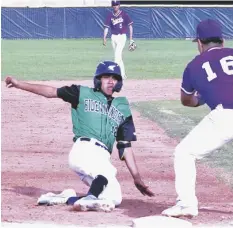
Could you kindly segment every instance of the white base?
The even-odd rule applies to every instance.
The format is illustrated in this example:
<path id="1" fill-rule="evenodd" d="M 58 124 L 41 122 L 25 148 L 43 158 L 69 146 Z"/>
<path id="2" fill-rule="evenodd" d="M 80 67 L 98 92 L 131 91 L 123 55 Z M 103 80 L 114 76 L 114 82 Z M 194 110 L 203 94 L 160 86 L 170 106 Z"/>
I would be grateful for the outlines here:
<path id="1" fill-rule="evenodd" d="M 156 228 L 188 228 L 192 227 L 192 223 L 189 222 L 181 219 L 177 218 L 162 216 L 147 216 L 149 217 L 144 217 L 138 218 L 133 220 L 133 227 L 140 228 L 147 228 L 151 227 Z"/>

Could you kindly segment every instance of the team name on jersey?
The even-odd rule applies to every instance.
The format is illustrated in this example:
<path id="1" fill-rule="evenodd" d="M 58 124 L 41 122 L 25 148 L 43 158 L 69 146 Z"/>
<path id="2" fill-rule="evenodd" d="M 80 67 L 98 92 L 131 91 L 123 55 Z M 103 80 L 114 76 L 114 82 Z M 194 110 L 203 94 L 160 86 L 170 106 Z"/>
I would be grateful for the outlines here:
<path id="1" fill-rule="evenodd" d="M 108 113 L 108 117 L 115 121 L 116 122 L 118 126 L 124 121 L 124 116 L 117 108 L 112 105 L 109 110 Z"/>
<path id="2" fill-rule="evenodd" d="M 111 18 L 111 21 L 113 25 L 115 25 L 119 23 L 122 23 L 124 21 L 122 17 L 121 17 L 114 19 L 115 18 Z"/>
<path id="3" fill-rule="evenodd" d="M 108 105 L 103 103 L 102 102 L 90 99 L 84 99 L 84 111 L 87 112 L 93 112 L 100 113 L 104 115 L 106 115 L 115 122 L 119 126 L 124 120 L 124 116 L 117 108 L 112 105 L 110 107 L 108 111 Z"/>

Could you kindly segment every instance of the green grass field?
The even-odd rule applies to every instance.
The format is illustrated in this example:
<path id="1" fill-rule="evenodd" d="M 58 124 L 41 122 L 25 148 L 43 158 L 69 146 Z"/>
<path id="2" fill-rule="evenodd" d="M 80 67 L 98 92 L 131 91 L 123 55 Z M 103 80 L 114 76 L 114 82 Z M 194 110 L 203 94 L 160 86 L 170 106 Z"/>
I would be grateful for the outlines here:
<path id="1" fill-rule="evenodd" d="M 182 106 L 179 101 L 149 101 L 147 102 L 143 102 L 133 103 L 132 106 L 138 110 L 143 115 L 153 121 L 159 124 L 166 132 L 170 137 L 180 140 L 185 137 L 192 128 L 197 125 L 204 116 L 209 113 L 209 109 L 206 105 L 198 108 L 190 108 Z M 222 148 L 214 152 L 202 160 L 202 161 L 215 168 L 223 169 L 223 171 L 216 172 L 217 176 L 222 179 L 233 187 L 233 171 L 232 167 L 233 161 L 233 143 L 231 142 Z"/>
<path id="2" fill-rule="evenodd" d="M 97 64 L 103 60 L 113 60 L 114 58 L 110 38 L 106 47 L 102 46 L 102 39 L 75 39 L 73 40 L 2 40 L 2 79 L 7 75 L 14 75 L 23 80 L 58 80 L 81 79 L 91 79 Z M 136 79 L 169 78 L 180 78 L 183 72 L 185 66 L 197 53 L 198 55 L 196 44 L 188 40 L 135 40 L 137 44 L 137 50 L 134 52 L 129 52 L 125 46 L 123 57 L 128 77 Z M 229 41 L 228 45 L 233 46 L 233 41 Z"/>

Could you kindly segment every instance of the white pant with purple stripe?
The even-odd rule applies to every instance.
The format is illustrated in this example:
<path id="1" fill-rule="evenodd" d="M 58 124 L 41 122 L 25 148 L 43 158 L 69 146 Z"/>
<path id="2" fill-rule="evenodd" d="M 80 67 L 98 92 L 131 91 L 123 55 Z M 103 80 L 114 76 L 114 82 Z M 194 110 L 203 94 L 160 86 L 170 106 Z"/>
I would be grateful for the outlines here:
<path id="1" fill-rule="evenodd" d="M 102 175 L 107 178 L 108 184 L 101 194 L 99 195 L 98 199 L 104 199 L 111 200 L 117 207 L 122 201 L 122 194 L 120 185 L 116 177 L 117 171 L 115 167 L 111 163 L 110 157 L 110 153 L 106 150 L 103 147 L 106 147 L 104 144 L 92 138 L 91 141 L 80 141 L 79 139 L 74 143 L 72 148 L 69 154 L 69 164 L 70 168 L 78 174 L 80 178 L 86 185 L 90 186 L 92 182 L 98 175 Z M 97 141 L 102 147 L 98 146 L 95 144 Z"/>
<path id="2" fill-rule="evenodd" d="M 195 191 L 196 177 L 196 173 L 195 160 L 201 158 L 224 145 L 224 144 L 233 140 L 233 109 L 223 109 L 220 104 L 216 109 L 213 110 L 206 116 L 203 119 L 176 147 L 174 155 L 175 156 L 174 161 L 175 176 L 176 178 L 175 183 L 176 191 L 178 195 L 179 205 L 188 206 L 198 206 L 198 202 Z"/>
<path id="3" fill-rule="evenodd" d="M 115 60 L 114 61 L 120 66 L 123 79 L 127 78 L 126 77 L 125 69 L 122 57 L 123 50 L 125 46 L 127 38 L 126 34 L 120 34 L 116 35 L 112 34 L 111 37 L 112 46 L 114 51 L 114 56 Z"/>

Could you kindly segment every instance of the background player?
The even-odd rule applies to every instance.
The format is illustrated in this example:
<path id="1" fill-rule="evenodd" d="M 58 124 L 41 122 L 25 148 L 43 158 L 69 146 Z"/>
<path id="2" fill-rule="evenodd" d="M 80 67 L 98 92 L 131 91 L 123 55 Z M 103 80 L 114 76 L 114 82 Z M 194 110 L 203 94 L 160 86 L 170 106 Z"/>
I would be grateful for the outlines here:
<path id="1" fill-rule="evenodd" d="M 105 211 L 110 211 L 116 206 L 120 205 L 122 198 L 121 188 L 116 178 L 117 170 L 111 163 L 110 158 L 115 140 L 116 140 L 120 159 L 125 161 L 128 168 L 134 180 L 134 184 L 143 195 L 153 196 L 154 195 L 144 183 L 141 179 L 135 160 L 133 151 L 131 147 L 131 142 L 136 140 L 134 123 L 128 101 L 125 97 L 119 97 L 113 98 L 112 93 L 121 91 L 122 85 L 122 78 L 119 65 L 111 61 L 105 61 L 100 63 L 97 67 L 94 78 L 94 88 L 85 87 L 80 85 L 74 85 L 57 88 L 49 86 L 36 84 L 32 84 L 17 80 L 12 77 L 7 77 L 5 81 L 8 87 L 13 87 L 40 95 L 49 98 L 60 98 L 71 104 L 71 110 L 74 138 L 74 143 L 69 155 L 69 164 L 72 170 L 76 172 L 84 183 L 90 186 L 87 196 L 82 198 L 77 198 L 74 190 L 68 190 L 64 191 L 60 194 L 49 193 L 41 196 L 38 200 L 38 204 L 44 204 L 48 205 L 59 204 L 69 204 L 74 205 L 74 209 L 84 211 L 88 210 Z"/>
<path id="2" fill-rule="evenodd" d="M 113 12 L 112 12 L 108 14 L 105 22 L 105 26 L 103 40 L 103 45 L 106 45 L 106 38 L 110 27 L 111 31 L 111 40 L 114 53 L 115 62 L 118 63 L 121 69 L 123 79 L 127 78 L 126 77 L 125 69 L 122 57 L 122 53 L 126 43 L 127 37 L 126 35 L 128 26 L 129 28 L 129 34 L 130 44 L 134 42 L 133 39 L 133 25 L 132 27 L 133 22 L 130 18 L 128 14 L 122 10 L 120 10 L 120 1 L 112 1 Z"/>
<path id="3" fill-rule="evenodd" d="M 198 201 L 195 192 L 196 173 L 195 160 L 199 159 L 225 144 L 233 139 L 233 48 L 223 48 L 223 38 L 220 24 L 213 20 L 209 19 L 200 22 L 197 28 L 197 37 L 196 39 L 200 55 L 196 56 L 187 66 L 183 74 L 183 79 L 181 87 L 181 101 L 184 106 L 197 107 L 205 103 L 210 107 L 211 111 L 177 146 L 174 153 L 175 185 L 178 196 L 176 205 L 162 212 L 164 215 L 177 217 L 182 216 L 194 216 L 198 215 Z"/>

